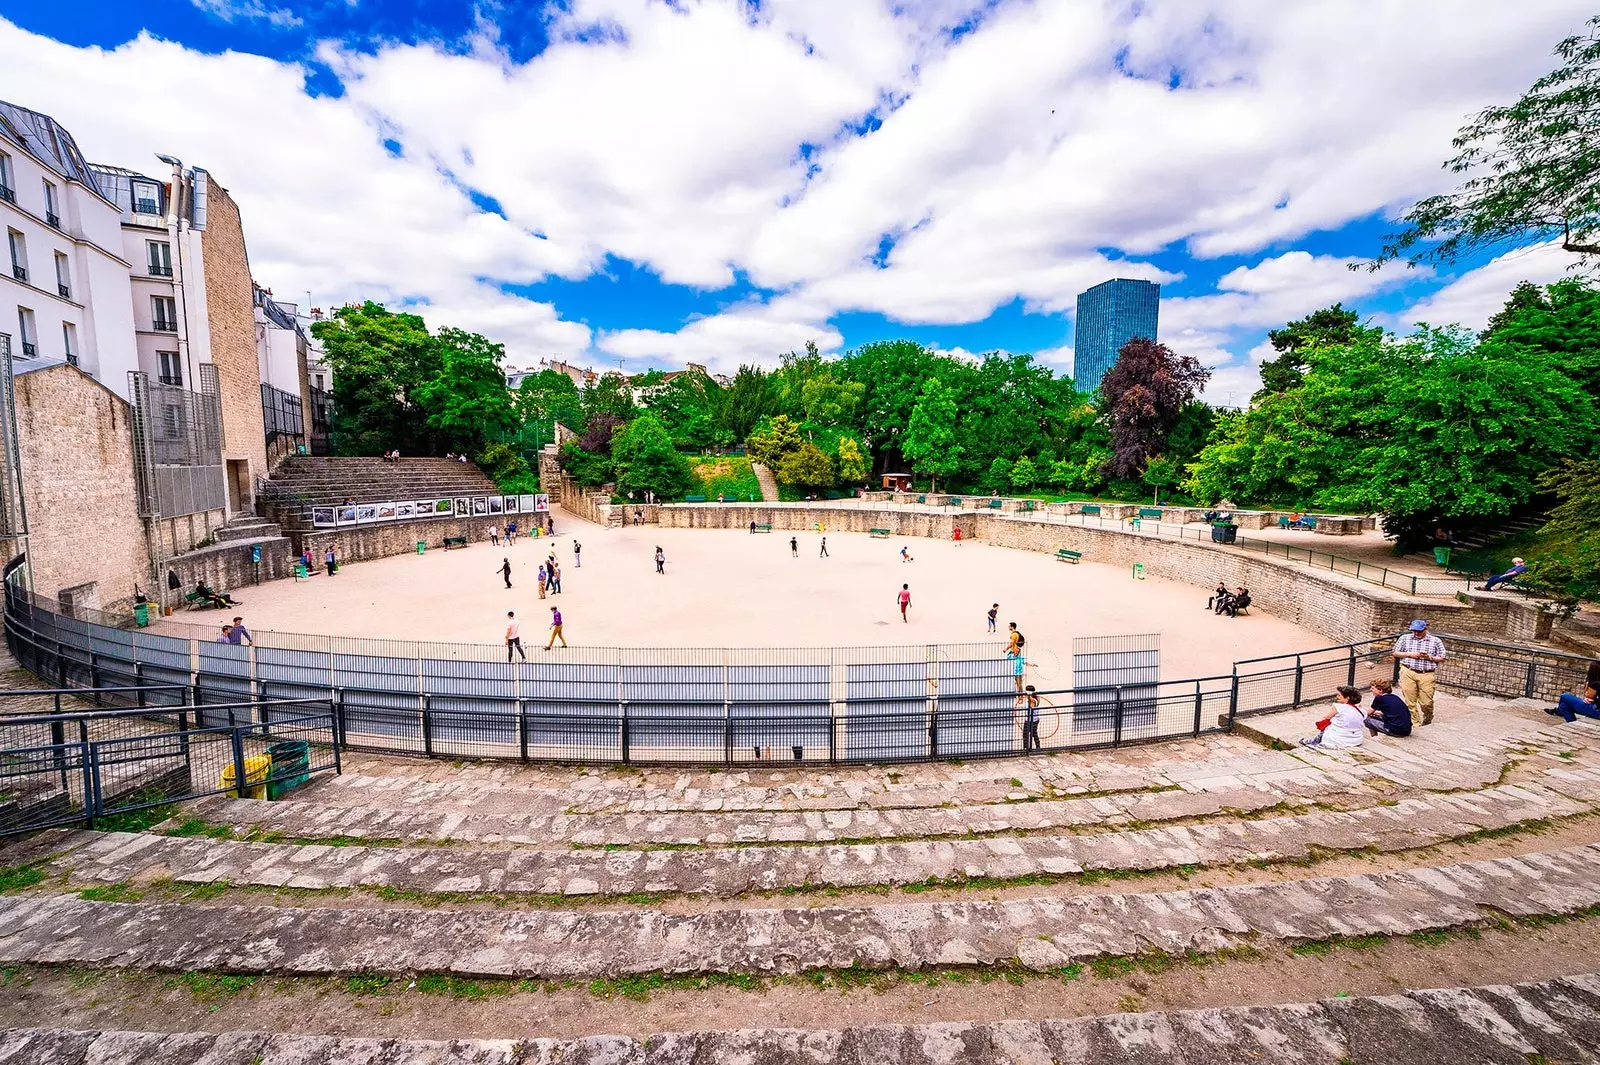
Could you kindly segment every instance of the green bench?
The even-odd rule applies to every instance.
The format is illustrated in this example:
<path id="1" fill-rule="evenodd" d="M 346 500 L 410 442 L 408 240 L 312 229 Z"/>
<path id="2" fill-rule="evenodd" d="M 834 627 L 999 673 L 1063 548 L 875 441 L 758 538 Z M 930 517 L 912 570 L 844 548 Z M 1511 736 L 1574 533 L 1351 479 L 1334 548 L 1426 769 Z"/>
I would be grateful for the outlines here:
<path id="1" fill-rule="evenodd" d="M 466 547 L 469 539 L 465 536 L 446 536 L 443 540 L 443 546 L 446 551 L 454 547 Z"/>
<path id="2" fill-rule="evenodd" d="M 891 530 L 884 528 L 873 528 L 869 530 L 869 535 L 873 538 L 889 538 L 892 534 Z"/>
<path id="3" fill-rule="evenodd" d="M 772 533 L 772 525 L 769 523 L 751 523 L 751 533 Z"/>
<path id="4" fill-rule="evenodd" d="M 925 494 L 918 496 L 916 502 L 919 504 L 926 504 L 927 498 Z"/>
<path id="5" fill-rule="evenodd" d="M 992 509 L 1003 509 L 1003 505 L 1004 501 L 1001 499 L 992 499 L 988 501 L 988 507 Z"/>
<path id="6" fill-rule="evenodd" d="M 1150 518 L 1159 521 L 1163 518 L 1163 511 L 1158 508 L 1140 508 L 1137 516 L 1141 519 Z"/>
<path id="7" fill-rule="evenodd" d="M 707 502 L 707 498 L 705 496 L 695 495 L 685 496 L 685 503 L 703 503 Z"/>
<path id="8" fill-rule="evenodd" d="M 1022 502 L 1021 512 L 1033 512 L 1036 508 L 1036 500 L 1028 499 Z"/>
<path id="9" fill-rule="evenodd" d="M 1101 513 L 1101 507 L 1098 505 L 1091 504 L 1089 505 L 1084 505 L 1081 510 L 1081 514 L 1091 516 L 1099 516 Z"/>
<path id="10" fill-rule="evenodd" d="M 958 508 L 963 506 L 963 500 L 959 497 L 947 497 L 946 501 L 946 505 L 953 506 Z"/>
<path id="11" fill-rule="evenodd" d="M 1082 552 L 1065 548 L 1060 548 L 1055 555 L 1058 561 L 1070 562 L 1076 564 L 1084 557 Z"/>

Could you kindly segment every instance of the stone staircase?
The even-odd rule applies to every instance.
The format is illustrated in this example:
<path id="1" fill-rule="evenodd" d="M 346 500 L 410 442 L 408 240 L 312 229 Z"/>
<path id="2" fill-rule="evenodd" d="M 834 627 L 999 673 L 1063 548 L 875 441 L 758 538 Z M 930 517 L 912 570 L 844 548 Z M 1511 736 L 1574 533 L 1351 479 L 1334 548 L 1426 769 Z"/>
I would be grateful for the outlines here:
<path id="1" fill-rule="evenodd" d="M 366 503 L 499 495 L 499 488 L 473 464 L 438 458 L 405 458 L 391 463 L 378 458 L 350 457 L 295 456 L 284 460 L 263 484 L 259 497 L 267 514 L 293 533 L 310 527 L 310 506 L 338 504 L 349 498 L 356 503 Z"/>
<path id="2" fill-rule="evenodd" d="M 261 580 L 269 580 L 290 576 L 291 544 L 279 523 L 249 514 L 240 514 L 212 532 L 213 543 L 175 556 L 164 563 L 164 569 L 176 573 L 185 592 L 191 589 L 201 580 L 219 591 L 234 590 Z M 262 548 L 259 570 L 250 549 L 255 546 Z"/>
<path id="3" fill-rule="evenodd" d="M 763 464 L 751 460 L 751 468 L 761 488 L 763 502 L 777 502 L 780 498 L 778 486 L 773 471 Z"/>
<path id="4" fill-rule="evenodd" d="M 143 832 L 48 832 L 0 847 L 12 889 L 0 898 L 0 1063 L 151 1061 L 172 1065 L 479 1063 L 948 1063 L 1581 1062 L 1600 1058 L 1600 725 L 1562 723 L 1529 704 L 1441 697 L 1438 721 L 1409 741 L 1380 740 L 1356 751 L 1280 750 L 1228 733 L 1146 747 L 967 763 L 733 771 L 580 768 L 345 755 L 344 768 L 274 802 L 218 796 L 192 802 Z M 1263 742 L 1294 731 L 1288 715 L 1250 720 Z"/>

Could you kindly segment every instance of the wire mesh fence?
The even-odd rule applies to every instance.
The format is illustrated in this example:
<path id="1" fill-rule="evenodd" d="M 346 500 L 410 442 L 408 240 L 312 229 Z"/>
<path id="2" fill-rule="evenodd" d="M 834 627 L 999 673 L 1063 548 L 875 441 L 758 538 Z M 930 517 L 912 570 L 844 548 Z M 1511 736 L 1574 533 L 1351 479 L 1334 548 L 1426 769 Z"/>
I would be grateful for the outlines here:
<path id="1" fill-rule="evenodd" d="M 154 634 L 67 615 L 13 586 L 8 589 L 5 629 L 14 656 L 57 689 L 17 694 L 42 699 L 85 697 L 102 706 L 130 706 L 143 731 L 131 736 L 47 735 L 39 731 L 7 733 L 5 747 L 29 766 L 45 755 L 66 766 L 94 766 L 94 743 L 115 740 L 151 766 L 168 756 L 151 735 L 187 734 L 186 751 L 197 741 L 253 751 L 269 740 L 279 707 L 319 706 L 326 743 L 335 747 L 437 757 L 683 765 L 834 764 L 987 757 L 1164 740 L 1228 729 L 1235 718 L 1325 700 L 1335 686 L 1395 675 L 1390 639 L 1371 640 L 1234 663 L 1229 673 L 1194 679 L 1159 679 L 1156 669 L 1019 672 L 998 642 L 890 647 L 802 648 L 574 648 L 558 657 L 507 662 L 498 646 L 391 641 L 261 632 L 252 647 L 166 633 Z M 1442 688 L 1468 693 L 1553 698 L 1581 683 L 1588 660 L 1545 650 L 1445 636 L 1449 653 L 1439 673 Z M 1149 654 L 1150 636 L 1113 638 L 1083 645 L 1102 658 Z M 199 776 L 216 778 L 208 762 Z"/>

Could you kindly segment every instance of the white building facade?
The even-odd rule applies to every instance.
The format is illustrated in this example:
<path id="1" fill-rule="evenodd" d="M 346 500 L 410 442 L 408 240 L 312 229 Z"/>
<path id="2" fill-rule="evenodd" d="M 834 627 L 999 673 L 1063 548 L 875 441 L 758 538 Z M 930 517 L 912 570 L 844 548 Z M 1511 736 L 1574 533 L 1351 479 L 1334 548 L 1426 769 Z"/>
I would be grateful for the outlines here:
<path id="1" fill-rule="evenodd" d="M 139 368 L 131 290 L 131 265 L 126 256 L 119 209 L 101 190 L 71 135 L 46 115 L 0 101 L 0 218 L 5 228 L 7 260 L 0 273 L 0 331 L 13 337 L 12 352 L 19 370 L 66 362 L 75 365 L 124 398 L 128 398 L 128 372 Z"/>

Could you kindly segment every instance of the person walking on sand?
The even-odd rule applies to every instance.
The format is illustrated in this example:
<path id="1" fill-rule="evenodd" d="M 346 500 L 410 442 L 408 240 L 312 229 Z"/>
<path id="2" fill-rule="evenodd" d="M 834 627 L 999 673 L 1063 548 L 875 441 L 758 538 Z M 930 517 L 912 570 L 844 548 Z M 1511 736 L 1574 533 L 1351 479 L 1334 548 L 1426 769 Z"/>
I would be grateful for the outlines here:
<path id="1" fill-rule="evenodd" d="M 505 588 L 512 589 L 511 574 L 511 567 L 508 558 L 503 558 L 503 564 L 497 571 L 503 576 Z"/>
<path id="2" fill-rule="evenodd" d="M 573 548 L 575 568 L 581 568 L 581 543 L 575 539 L 573 543 Z"/>
<path id="3" fill-rule="evenodd" d="M 549 565 L 549 580 L 552 591 L 556 594 L 560 594 L 563 590 L 559 565 L 552 555 Z"/>
<path id="4" fill-rule="evenodd" d="M 911 598 L 908 584 L 903 583 L 902 588 L 897 596 L 897 600 L 903 623 L 908 623 L 907 612 Z"/>
<path id="5" fill-rule="evenodd" d="M 551 632 L 549 641 L 545 649 L 550 651 L 556 639 L 560 639 L 564 649 L 568 646 L 563 633 L 563 619 L 558 607 L 551 606 Z"/>
<path id="6" fill-rule="evenodd" d="M 543 599 L 546 598 L 547 593 L 548 571 L 546 565 L 540 564 L 537 575 L 538 579 L 538 590 L 539 598 Z"/>
<path id="7" fill-rule="evenodd" d="M 791 547 L 791 557 L 798 557 L 798 542 L 796 537 L 791 537 L 790 545 Z"/>
<path id="8" fill-rule="evenodd" d="M 658 545 L 655 549 L 655 557 L 656 573 L 664 575 L 665 555 L 663 549 Z"/>
<path id="9" fill-rule="evenodd" d="M 821 540 L 819 557 L 829 557 L 826 538 L 824 535 Z"/>
<path id="10" fill-rule="evenodd" d="M 993 603 L 987 614 L 987 631 L 993 633 L 997 631 L 997 625 L 998 603 Z"/>
<path id="11" fill-rule="evenodd" d="M 488 529 L 488 533 L 492 546 L 499 546 L 499 534 L 497 526 L 491 525 Z"/>
<path id="12" fill-rule="evenodd" d="M 520 624 L 516 619 L 514 611 L 508 611 L 506 616 L 508 620 L 505 636 L 508 662 L 512 661 L 513 650 L 525 660 L 526 659 L 520 636 Z"/>

